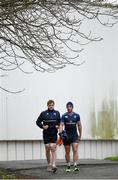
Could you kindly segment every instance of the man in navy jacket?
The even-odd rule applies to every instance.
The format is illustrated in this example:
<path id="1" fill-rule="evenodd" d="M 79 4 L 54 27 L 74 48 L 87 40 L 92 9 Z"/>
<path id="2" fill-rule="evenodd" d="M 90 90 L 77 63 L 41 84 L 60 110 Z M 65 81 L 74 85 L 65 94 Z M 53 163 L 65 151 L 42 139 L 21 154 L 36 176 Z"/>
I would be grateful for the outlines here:
<path id="1" fill-rule="evenodd" d="M 43 138 L 45 146 L 47 162 L 48 164 L 47 170 L 49 171 L 53 171 L 53 173 L 55 173 L 57 169 L 56 164 L 56 147 L 57 135 L 60 122 L 60 115 L 59 111 L 54 110 L 54 108 L 55 102 L 53 100 L 49 100 L 47 103 L 47 105 L 48 109 L 42 112 L 41 113 L 38 118 L 36 122 L 37 125 L 42 129 L 43 129 Z"/>

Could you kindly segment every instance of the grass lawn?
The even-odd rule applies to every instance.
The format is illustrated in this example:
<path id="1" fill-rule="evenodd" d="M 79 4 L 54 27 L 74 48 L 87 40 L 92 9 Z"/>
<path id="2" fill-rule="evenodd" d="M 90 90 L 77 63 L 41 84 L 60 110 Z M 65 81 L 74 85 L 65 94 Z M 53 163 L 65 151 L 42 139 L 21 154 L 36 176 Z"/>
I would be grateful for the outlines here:
<path id="1" fill-rule="evenodd" d="M 0 168 L 0 179 L 33 179 L 33 177 L 28 175 L 19 174 L 17 171 L 13 171 L 6 169 Z"/>
<path id="2" fill-rule="evenodd" d="M 4 169 L 0 169 L 0 179 L 16 179 L 15 175 L 8 171 L 9 170 Z"/>
<path id="3" fill-rule="evenodd" d="M 105 160 L 107 160 L 118 161 L 118 156 L 114 156 L 110 157 L 106 157 Z"/>

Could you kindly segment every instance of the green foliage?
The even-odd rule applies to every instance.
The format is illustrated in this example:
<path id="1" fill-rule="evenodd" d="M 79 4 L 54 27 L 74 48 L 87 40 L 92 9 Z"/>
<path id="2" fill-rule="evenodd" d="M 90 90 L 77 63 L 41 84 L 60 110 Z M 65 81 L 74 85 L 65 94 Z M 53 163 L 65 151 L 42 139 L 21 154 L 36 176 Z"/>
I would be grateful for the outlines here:
<path id="1" fill-rule="evenodd" d="M 9 171 L 4 169 L 0 169 L 0 179 L 16 179 L 15 175 L 10 172 Z"/>
<path id="2" fill-rule="evenodd" d="M 90 122 L 91 128 L 91 134 L 93 138 L 110 139 L 116 138 L 114 137 L 117 136 L 118 130 L 118 119 L 117 104 L 116 102 L 112 100 L 108 102 L 107 100 L 103 100 L 101 107 L 101 110 L 97 112 L 95 112 L 95 109 L 92 110 L 90 114 L 90 120 L 91 124 Z"/>
<path id="3" fill-rule="evenodd" d="M 106 157 L 105 160 L 107 160 L 118 161 L 118 156 L 115 156 L 111 157 Z"/>

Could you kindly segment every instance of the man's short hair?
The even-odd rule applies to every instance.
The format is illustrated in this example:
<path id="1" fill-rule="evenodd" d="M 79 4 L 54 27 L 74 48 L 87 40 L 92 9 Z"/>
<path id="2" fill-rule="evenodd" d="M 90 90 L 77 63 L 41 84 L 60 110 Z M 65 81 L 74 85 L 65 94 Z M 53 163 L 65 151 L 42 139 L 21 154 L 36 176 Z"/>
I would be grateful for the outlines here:
<path id="1" fill-rule="evenodd" d="M 52 100 L 49 100 L 47 103 L 47 107 L 49 104 L 53 104 L 51 103 L 55 104 L 56 103 Z"/>
<path id="2" fill-rule="evenodd" d="M 66 107 L 71 106 L 73 109 L 73 103 L 72 102 L 68 102 L 66 105 Z"/>

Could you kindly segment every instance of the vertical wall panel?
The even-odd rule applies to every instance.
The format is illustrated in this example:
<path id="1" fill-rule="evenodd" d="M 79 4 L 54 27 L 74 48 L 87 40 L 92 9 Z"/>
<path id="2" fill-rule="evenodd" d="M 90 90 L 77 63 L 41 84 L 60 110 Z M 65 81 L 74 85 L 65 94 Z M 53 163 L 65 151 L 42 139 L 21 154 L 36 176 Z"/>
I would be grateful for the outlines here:
<path id="1" fill-rule="evenodd" d="M 24 147 L 25 152 L 24 150 L 25 155 L 24 156 L 25 160 L 30 159 L 32 159 L 32 149 L 33 151 L 32 144 L 32 140 L 31 142 L 27 142 L 27 140 L 24 144 L 25 149 Z"/>
<path id="2" fill-rule="evenodd" d="M 118 141 L 116 141 L 116 153 L 118 156 Z"/>
<path id="3" fill-rule="evenodd" d="M 84 153 L 85 155 L 84 150 L 84 141 L 80 141 L 78 151 L 79 157 L 80 159 L 84 159 Z"/>
<path id="4" fill-rule="evenodd" d="M 32 151 L 33 149 L 32 155 L 33 159 L 40 159 L 40 141 L 33 141 L 32 144 Z"/>
<path id="5" fill-rule="evenodd" d="M 13 160 L 21 160 L 40 159 L 45 159 L 45 149 L 44 145 L 42 141 L 1 141 L 0 144 L 0 161 Z M 80 159 L 89 159 L 87 158 L 96 159 L 104 159 L 105 157 L 117 155 L 118 153 L 118 140 L 113 141 L 111 140 L 109 141 L 108 139 L 107 141 L 103 140 L 99 141 L 101 140 L 95 141 L 97 140 L 82 140 L 79 145 L 78 154 Z M 63 144 L 60 148 L 58 145 L 57 150 L 57 158 L 60 159 L 64 159 L 65 157 L 64 147 Z M 72 158 L 72 148 L 71 150 L 71 160 Z"/>
<path id="6" fill-rule="evenodd" d="M 46 158 L 45 153 L 45 147 L 42 140 L 41 142 L 40 140 L 40 159 L 45 159 Z"/>
<path id="7" fill-rule="evenodd" d="M 107 148 L 106 141 L 101 141 L 101 145 L 102 153 L 101 159 L 104 159 L 106 156 L 107 152 Z"/>
<path id="8" fill-rule="evenodd" d="M 85 157 L 83 158 L 90 158 L 91 152 L 91 151 L 90 147 L 91 149 L 90 145 L 90 141 L 85 141 L 85 148 L 84 146 L 85 150 Z"/>
<path id="9" fill-rule="evenodd" d="M 7 142 L 0 142 L 0 159 L 1 161 L 5 161 L 8 160 L 8 155 L 7 146 Z"/>
<path id="10" fill-rule="evenodd" d="M 57 157 L 60 159 L 64 159 L 65 157 L 64 146 L 62 144 L 61 146 L 57 146 Z"/>
<path id="11" fill-rule="evenodd" d="M 113 156 L 117 155 L 117 143 L 114 141 L 111 142 L 112 148 L 112 155 L 115 155 Z"/>
<path id="12" fill-rule="evenodd" d="M 101 159 L 102 155 L 102 146 L 101 141 L 96 141 L 96 151 L 97 149 L 96 153 L 97 157 L 96 155 L 97 159 Z"/>
<path id="13" fill-rule="evenodd" d="M 92 159 L 96 159 L 97 157 L 97 150 L 96 141 L 92 141 L 91 144 L 91 157 Z"/>
<path id="14" fill-rule="evenodd" d="M 24 142 L 17 142 L 16 145 L 16 155 L 17 159 L 15 160 L 24 160 L 25 158 L 25 151 Z"/>
<path id="15" fill-rule="evenodd" d="M 106 156 L 112 156 L 112 148 L 111 139 L 109 142 L 107 139 L 106 144 L 106 149 L 107 151 Z"/>
<path id="16" fill-rule="evenodd" d="M 16 160 L 16 143 L 14 142 L 8 142 L 8 151 L 7 149 L 8 153 L 8 160 Z"/>

